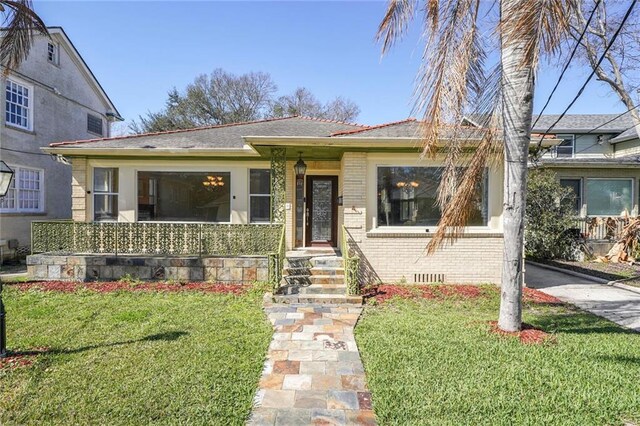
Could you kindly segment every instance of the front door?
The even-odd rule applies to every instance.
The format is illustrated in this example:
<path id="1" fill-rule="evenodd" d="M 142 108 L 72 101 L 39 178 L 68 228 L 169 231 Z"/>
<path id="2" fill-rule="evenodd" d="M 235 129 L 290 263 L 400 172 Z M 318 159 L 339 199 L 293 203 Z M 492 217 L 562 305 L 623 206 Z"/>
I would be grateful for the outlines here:
<path id="1" fill-rule="evenodd" d="M 306 246 L 323 246 L 336 247 L 337 243 L 337 202 L 338 180 L 338 176 L 308 176 L 306 187 Z"/>

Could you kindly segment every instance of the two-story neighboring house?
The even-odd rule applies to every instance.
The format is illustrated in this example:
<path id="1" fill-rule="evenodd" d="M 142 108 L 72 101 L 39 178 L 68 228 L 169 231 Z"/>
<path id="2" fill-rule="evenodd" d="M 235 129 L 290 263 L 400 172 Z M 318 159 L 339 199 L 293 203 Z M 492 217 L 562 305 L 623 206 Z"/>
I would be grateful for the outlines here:
<path id="1" fill-rule="evenodd" d="M 118 111 L 61 27 L 49 27 L 50 39 L 44 36 L 37 36 L 27 59 L 16 69 L 8 69 L 1 77 L 4 97 L 0 135 L 0 158 L 14 170 L 14 178 L 6 196 L 0 200 L 0 244 L 5 255 L 13 250 L 16 243 L 22 249 L 30 246 L 30 225 L 33 220 L 71 219 L 71 167 L 51 156 L 43 153 L 40 148 L 54 141 L 106 137 L 110 137 L 110 122 L 120 119 Z M 8 250 L 10 240 L 12 250 Z"/>

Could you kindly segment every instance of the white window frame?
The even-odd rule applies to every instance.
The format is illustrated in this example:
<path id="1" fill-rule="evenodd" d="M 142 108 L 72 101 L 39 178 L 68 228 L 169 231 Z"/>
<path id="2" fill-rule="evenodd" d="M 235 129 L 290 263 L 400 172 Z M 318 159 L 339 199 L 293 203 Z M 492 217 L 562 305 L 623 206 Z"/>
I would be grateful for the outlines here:
<path id="1" fill-rule="evenodd" d="M 93 222 L 115 222 L 119 221 L 120 208 L 119 203 L 120 196 L 119 193 L 120 184 L 119 169 L 118 167 L 101 166 L 97 166 L 92 168 L 92 172 L 91 176 L 92 182 L 92 200 L 91 198 L 92 206 L 92 215 L 91 217 Z M 116 196 L 116 205 L 117 207 L 116 218 L 112 219 L 108 219 L 96 220 L 95 211 L 95 207 L 96 203 L 95 201 L 96 195 L 105 196 Z M 104 191 L 95 191 L 95 173 L 96 169 L 113 169 L 118 177 L 117 179 L 118 191 L 115 192 L 111 191 L 108 192 Z"/>
<path id="2" fill-rule="evenodd" d="M 271 218 L 267 221 L 255 221 L 251 220 L 252 215 L 251 214 L 251 201 L 252 197 L 265 197 L 270 199 L 270 206 L 273 201 L 272 199 L 271 188 L 270 189 L 269 194 L 251 194 L 251 170 L 265 170 L 271 172 L 270 168 L 248 168 L 248 185 L 247 189 L 248 197 L 248 219 L 247 217 L 249 223 L 258 224 L 271 224 Z"/>
<path id="3" fill-rule="evenodd" d="M 45 184 L 44 173 L 44 169 L 29 167 L 10 165 L 8 166 L 14 171 L 14 175 L 12 179 L 12 187 L 8 190 L 13 192 L 14 208 L 0 208 L 0 213 L 42 213 L 45 211 L 44 204 Z M 38 172 L 39 180 L 39 189 L 38 208 L 34 209 L 30 208 L 20 208 L 20 192 L 21 190 L 19 182 L 21 169 L 34 172 Z"/>
<path id="4" fill-rule="evenodd" d="M 558 153 L 558 148 L 561 146 L 557 145 L 554 148 L 554 157 L 557 158 L 574 158 L 575 156 L 576 147 L 575 143 L 576 139 L 575 134 L 558 134 L 554 136 L 558 139 L 562 139 L 564 141 L 567 139 L 571 138 L 572 142 L 571 147 L 572 148 L 570 156 L 566 155 L 559 156 Z M 565 147 L 562 148 L 566 148 L 566 145 Z"/>
<path id="5" fill-rule="evenodd" d="M 52 41 L 47 42 L 47 58 L 48 62 L 54 65 L 59 65 L 59 44 Z M 53 52 L 50 52 L 49 47 L 52 46 L 53 48 Z M 52 53 L 53 57 L 54 58 L 50 58 L 50 53 Z"/>
<path id="6" fill-rule="evenodd" d="M 33 116 L 34 94 L 33 85 L 28 84 L 22 80 L 15 78 L 13 76 L 5 78 L 4 91 L 5 95 L 4 100 L 5 125 L 11 127 L 31 131 L 33 130 Z M 11 101 L 7 101 L 7 85 L 10 84 L 20 86 L 24 89 L 28 89 L 29 94 L 26 98 L 29 106 L 25 107 Z M 27 110 L 27 126 L 22 126 L 22 125 L 10 122 L 7 118 L 7 114 L 10 113 L 7 103 L 14 104 Z"/>
<path id="7" fill-rule="evenodd" d="M 619 178 L 613 177 L 585 177 L 583 180 L 583 196 L 584 194 L 583 203 L 586 205 L 585 214 L 588 217 L 620 217 L 622 213 L 615 215 L 610 214 L 602 215 L 589 214 L 589 201 L 588 197 L 587 184 L 589 180 L 625 180 L 631 182 L 631 196 L 630 203 L 631 201 L 630 209 L 628 213 L 631 215 L 634 209 L 635 199 L 635 179 L 631 177 L 623 177 Z"/>

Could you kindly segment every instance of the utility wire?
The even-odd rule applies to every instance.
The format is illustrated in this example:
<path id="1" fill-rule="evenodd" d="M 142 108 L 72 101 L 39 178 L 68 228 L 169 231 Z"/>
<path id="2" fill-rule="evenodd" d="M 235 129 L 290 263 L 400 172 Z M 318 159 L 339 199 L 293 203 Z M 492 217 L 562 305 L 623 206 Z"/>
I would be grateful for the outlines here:
<path id="1" fill-rule="evenodd" d="M 638 0 L 633 0 L 616 31 L 609 42 L 592 71 L 573 99 L 554 123 L 542 134 L 537 146 L 539 149 L 545 136 L 553 129 L 575 103 L 584 91 L 587 85 L 593 77 L 600 66 L 609 50 L 614 43 L 633 10 Z"/>
<path id="2" fill-rule="evenodd" d="M 594 146 L 599 144 L 599 142 L 597 142 L 584 148 L 579 151 L 575 152 L 574 155 L 577 154 L 578 154 L 587 150 Z M 635 127 L 635 124 L 634 124 L 629 127 L 621 132 L 619 133 L 621 134 Z M 587 135 L 585 134 L 583 135 L 579 135 L 582 136 Z M 574 139 L 577 140 L 578 138 Z"/>
<path id="3" fill-rule="evenodd" d="M 38 152 L 33 152 L 18 150 L 4 147 L 0 147 L 0 149 L 13 152 L 26 154 L 37 155 L 47 156 L 51 156 L 51 154 L 42 153 Z"/>
<path id="4" fill-rule="evenodd" d="M 564 76 L 570 65 L 577 51 L 580 46 L 582 40 L 588 29 L 592 19 L 594 16 L 596 11 L 600 4 L 601 0 L 597 0 L 595 5 L 576 43 L 573 50 L 570 55 L 568 60 L 563 69 L 556 83 L 548 97 L 544 105 L 535 121 L 532 126 L 533 129 L 546 109 Z"/>

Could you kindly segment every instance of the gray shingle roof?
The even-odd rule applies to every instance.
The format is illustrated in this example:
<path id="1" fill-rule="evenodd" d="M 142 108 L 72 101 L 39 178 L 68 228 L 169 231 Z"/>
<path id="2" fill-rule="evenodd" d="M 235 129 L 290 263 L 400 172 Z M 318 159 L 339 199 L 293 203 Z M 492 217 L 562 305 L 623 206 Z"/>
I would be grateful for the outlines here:
<path id="1" fill-rule="evenodd" d="M 553 128 L 553 133 L 572 132 L 587 132 L 617 117 L 620 114 L 567 114 Z M 594 131 L 594 133 L 614 133 L 621 132 L 629 128 L 633 123 L 631 116 L 626 114 Z M 558 119 L 559 115 L 543 115 L 532 130 L 535 132 L 545 132 Z M 534 116 L 532 121 L 536 122 L 537 116 Z"/>
<path id="2" fill-rule="evenodd" d="M 621 142 L 629 140 L 638 139 L 639 137 L 635 127 L 631 127 L 624 132 L 615 137 L 609 140 L 613 143 Z"/>
<path id="3" fill-rule="evenodd" d="M 373 126 L 366 128 L 336 133 L 332 136 L 337 138 L 346 137 L 380 138 L 380 139 L 389 138 L 421 138 L 421 128 L 422 122 L 411 118 L 402 121 Z M 444 140 L 454 136 L 454 131 L 457 132 L 457 137 L 462 138 L 477 139 L 482 137 L 484 133 L 482 129 L 468 126 L 454 128 L 452 127 L 443 127 L 441 130 L 441 135 Z"/>
<path id="4" fill-rule="evenodd" d="M 609 158 L 598 157 L 576 158 L 544 158 L 540 160 L 542 164 L 547 165 L 559 165 L 557 166 L 569 165 L 578 167 L 582 165 L 596 165 L 600 164 L 609 166 L 622 165 L 631 165 L 636 166 L 640 165 L 640 155 L 630 155 L 628 156 Z"/>
<path id="5" fill-rule="evenodd" d="M 120 137 L 55 143 L 50 145 L 56 147 L 76 147 L 121 149 L 160 148 L 183 149 L 232 148 L 240 149 L 244 146 L 243 136 L 290 136 L 327 137 L 334 133 L 365 128 L 361 125 L 301 117 L 288 117 L 283 118 L 200 128 L 175 131 L 124 136 Z"/>

